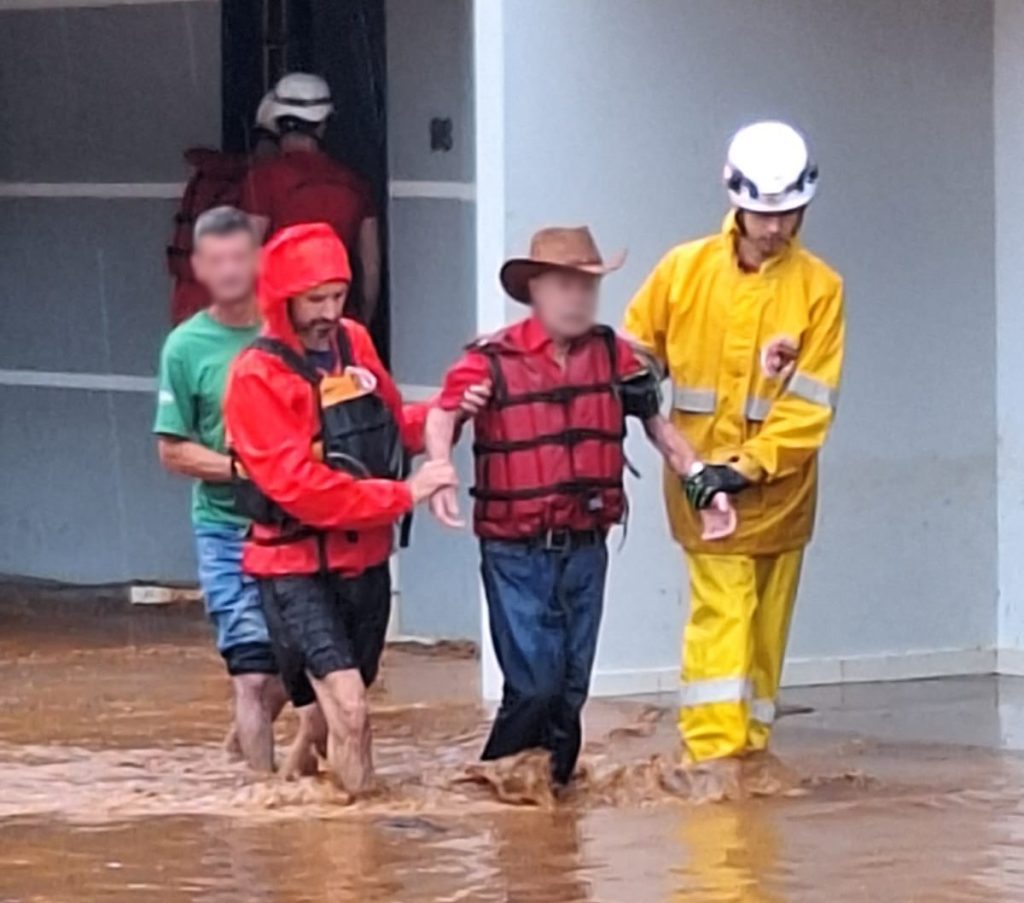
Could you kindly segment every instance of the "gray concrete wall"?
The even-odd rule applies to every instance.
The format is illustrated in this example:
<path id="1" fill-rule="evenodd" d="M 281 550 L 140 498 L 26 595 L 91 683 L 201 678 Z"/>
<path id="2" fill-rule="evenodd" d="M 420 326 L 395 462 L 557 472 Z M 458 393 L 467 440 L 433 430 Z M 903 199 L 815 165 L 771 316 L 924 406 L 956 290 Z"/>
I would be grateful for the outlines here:
<path id="1" fill-rule="evenodd" d="M 822 512 L 801 595 L 791 649 L 795 657 L 850 657 L 913 650 L 988 647 L 995 641 L 995 313 L 993 259 L 992 5 L 987 2 L 862 0 L 856 3 L 815 0 L 507 0 L 505 7 L 505 93 L 507 250 L 522 249 L 539 224 L 590 222 L 604 248 L 631 247 L 627 269 L 607 281 L 605 315 L 614 323 L 645 273 L 671 245 L 718 229 L 727 203 L 719 183 L 725 145 L 737 126 L 762 117 L 790 119 L 811 135 L 822 169 L 821 192 L 806 221 L 806 242 L 846 275 L 848 287 L 849 348 L 839 421 L 824 458 Z M 599 663 L 601 671 L 661 669 L 677 663 L 685 584 L 679 551 L 667 540 L 654 456 L 634 442 L 633 455 L 646 477 L 632 486 L 633 511 L 628 541 L 615 560 Z"/>
<path id="2" fill-rule="evenodd" d="M 995 105 L 996 245 L 999 449 L 998 496 L 999 518 L 999 606 L 998 627 L 1000 647 L 1016 653 L 1016 659 L 1008 654 L 1004 663 L 1019 673 L 1024 665 L 1024 541 L 1024 405 L 1020 404 L 1024 383 L 1024 271 L 1024 193 L 1017 178 L 1024 155 L 1024 4 L 1009 0 L 995 0 Z"/>
<path id="3" fill-rule="evenodd" d="M 216 2 L 167 3 L 0 12 L 0 183 L 77 183 L 68 193 L 103 192 L 95 183 L 137 183 L 137 194 L 160 194 L 144 186 L 184 182 L 183 148 L 219 142 L 220 10 Z M 188 486 L 161 473 L 149 433 L 154 405 L 150 392 L 28 387 L 0 384 L 0 473 L 0 572 L 91 582 L 139 578 L 192 579 L 194 575 L 188 516 Z M 156 197 L 109 199 L 60 197 L 0 198 L 0 371 L 153 376 L 160 343 L 169 325 L 169 286 L 163 258 L 176 202 Z"/>
<path id="4" fill-rule="evenodd" d="M 404 186 L 392 199 L 389 212 L 390 230 L 393 371 L 400 382 L 421 387 L 438 386 L 444 370 L 476 332 L 474 285 L 474 214 L 472 202 L 453 196 L 473 181 L 472 46 L 470 0 L 387 0 L 389 168 L 392 185 Z M 401 555 L 399 570 L 402 595 L 401 631 L 411 634 L 476 638 L 480 633 L 475 545 L 470 536 L 440 529 L 425 512 L 416 517 L 413 545 Z M 453 120 L 454 146 L 450 152 L 430 151 L 428 122 L 435 116 Z M 460 450 L 464 475 L 469 473 L 465 449 Z M 411 196 L 418 193 L 448 195 L 443 197 Z"/>

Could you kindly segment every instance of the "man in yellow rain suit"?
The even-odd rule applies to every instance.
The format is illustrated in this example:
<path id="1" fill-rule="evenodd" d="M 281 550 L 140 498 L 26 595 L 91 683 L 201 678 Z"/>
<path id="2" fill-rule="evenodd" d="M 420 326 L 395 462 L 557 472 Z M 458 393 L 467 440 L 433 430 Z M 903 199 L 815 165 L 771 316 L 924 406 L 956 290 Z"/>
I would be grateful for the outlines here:
<path id="1" fill-rule="evenodd" d="M 673 385 L 673 419 L 702 459 L 685 483 L 666 472 L 665 494 L 673 535 L 684 549 L 690 577 L 691 603 L 684 639 L 680 727 L 690 762 L 720 764 L 738 772 L 740 756 L 767 748 L 804 549 L 811 537 L 816 507 L 817 458 L 834 416 L 843 355 L 844 332 L 842 280 L 832 269 L 801 246 L 797 234 L 819 178 L 802 135 L 782 122 L 758 122 L 739 131 L 730 145 L 724 179 L 733 209 L 727 216 L 721 233 L 675 247 L 660 262 L 629 305 L 623 327 L 636 342 L 665 367 Z M 720 490 L 733 495 L 740 525 L 731 539 L 703 542 L 699 513 Z"/>

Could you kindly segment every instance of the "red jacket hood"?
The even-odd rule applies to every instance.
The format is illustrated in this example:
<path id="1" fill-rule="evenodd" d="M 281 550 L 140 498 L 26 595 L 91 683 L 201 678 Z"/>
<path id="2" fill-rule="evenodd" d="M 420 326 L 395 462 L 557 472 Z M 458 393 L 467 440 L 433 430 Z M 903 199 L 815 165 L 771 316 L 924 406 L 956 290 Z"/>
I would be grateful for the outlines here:
<path id="1" fill-rule="evenodd" d="M 264 323 L 263 334 L 283 341 L 301 352 L 301 344 L 292 325 L 288 310 L 289 299 L 327 282 L 338 281 L 351 282 L 352 275 L 348 254 L 344 245 L 332 228 L 325 223 L 310 223 L 291 226 L 276 233 L 262 249 L 258 287 L 259 302 Z"/>

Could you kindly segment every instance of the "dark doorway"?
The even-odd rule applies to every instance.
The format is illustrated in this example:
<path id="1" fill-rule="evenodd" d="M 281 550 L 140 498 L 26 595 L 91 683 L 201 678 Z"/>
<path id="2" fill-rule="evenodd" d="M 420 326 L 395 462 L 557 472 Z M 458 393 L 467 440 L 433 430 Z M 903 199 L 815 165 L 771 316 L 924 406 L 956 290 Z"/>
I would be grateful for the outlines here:
<path id="1" fill-rule="evenodd" d="M 248 148 L 253 116 L 261 97 L 282 75 L 290 71 L 310 71 L 325 77 L 330 85 L 336 110 L 328 126 L 325 144 L 327 152 L 365 178 L 372 187 L 381 224 L 382 284 L 377 314 L 371 328 L 378 349 L 387 357 L 389 329 L 387 230 L 388 175 L 387 171 L 385 21 L 383 0 L 222 0 L 222 138 L 225 151 L 243 152 Z"/>

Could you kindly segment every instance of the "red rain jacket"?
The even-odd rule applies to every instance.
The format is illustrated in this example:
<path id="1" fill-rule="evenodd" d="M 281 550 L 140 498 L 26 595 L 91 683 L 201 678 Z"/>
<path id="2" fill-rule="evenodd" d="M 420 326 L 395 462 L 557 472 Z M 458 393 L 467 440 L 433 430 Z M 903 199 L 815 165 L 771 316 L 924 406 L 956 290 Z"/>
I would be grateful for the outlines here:
<path id="1" fill-rule="evenodd" d="M 253 348 L 245 350 L 232 365 L 223 411 L 230 445 L 252 480 L 268 496 L 304 525 L 325 531 L 325 535 L 277 545 L 267 543 L 280 534 L 275 528 L 254 524 L 244 552 L 244 570 L 258 577 L 316 573 L 321 567 L 319 544 L 322 538 L 327 568 L 351 577 L 385 561 L 392 551 L 394 526 L 414 505 L 404 482 L 375 479 L 358 480 L 344 472 L 332 469 L 314 457 L 311 446 L 319 430 L 318 404 L 309 384 L 275 356 Z M 327 281 L 348 281 L 351 276 L 346 250 L 327 223 L 296 225 L 275 235 L 262 251 L 259 295 L 266 336 L 284 341 L 300 353 L 305 352 L 290 323 L 287 299 Z M 401 429 L 403 442 L 410 453 L 422 452 L 424 422 L 428 405 L 403 406 L 399 391 L 380 360 L 364 327 L 346 318 L 338 327 L 346 330 L 354 361 L 377 376 L 379 395 L 389 407 Z"/>

